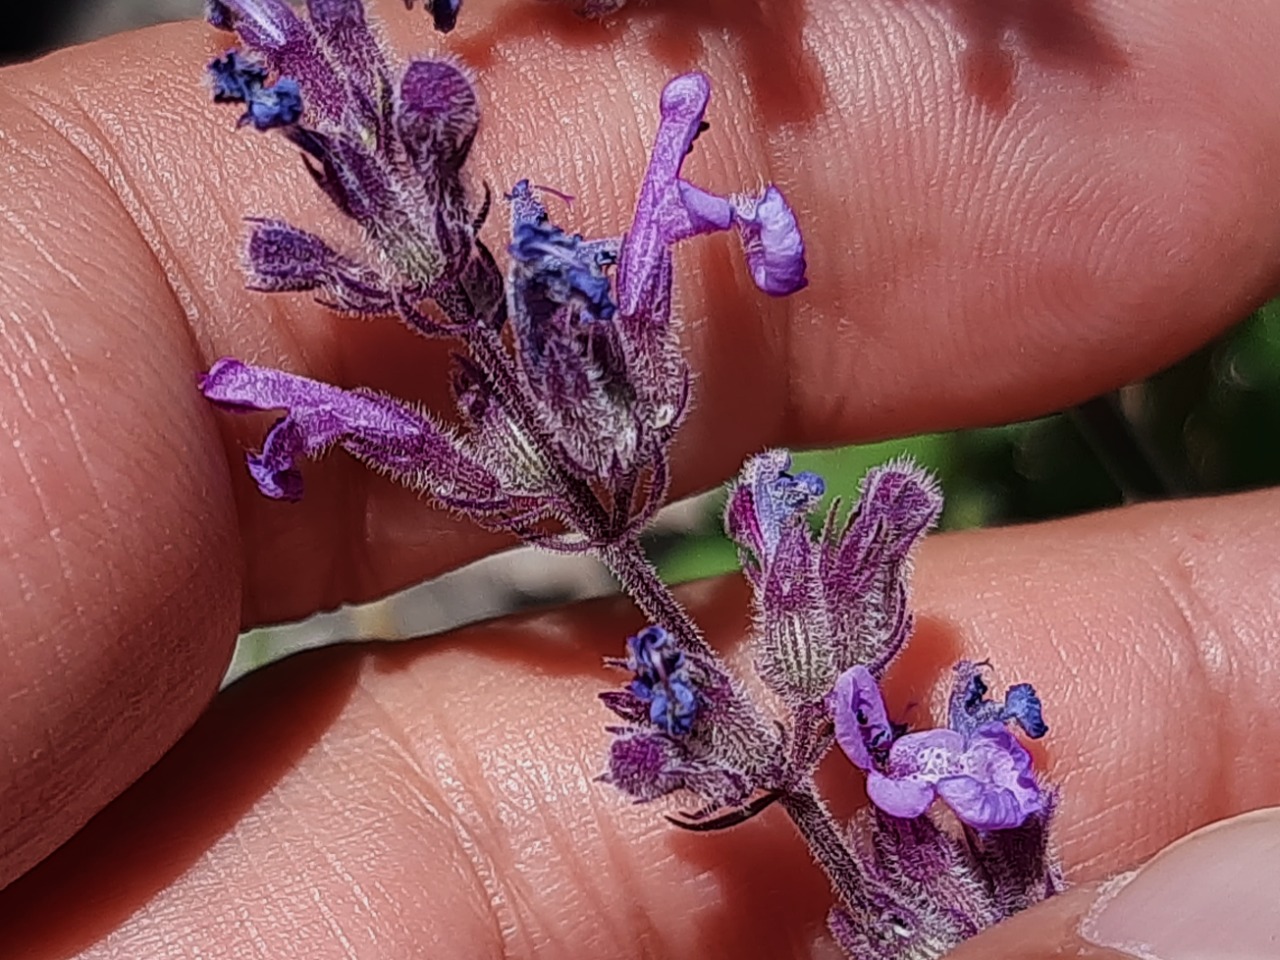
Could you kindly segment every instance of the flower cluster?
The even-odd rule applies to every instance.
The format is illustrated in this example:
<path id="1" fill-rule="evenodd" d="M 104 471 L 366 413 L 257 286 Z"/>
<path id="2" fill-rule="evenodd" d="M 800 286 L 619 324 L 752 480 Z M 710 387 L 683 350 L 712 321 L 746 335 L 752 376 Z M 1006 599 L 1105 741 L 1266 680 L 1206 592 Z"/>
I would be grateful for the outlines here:
<path id="1" fill-rule="evenodd" d="M 791 710 L 784 736 L 763 710 L 748 701 L 726 667 L 705 650 L 689 651 L 699 720 L 687 730 L 664 729 L 638 707 L 633 682 L 627 694 L 605 693 L 604 702 L 632 726 L 616 729 L 606 778 L 637 799 L 649 799 L 684 788 L 702 801 L 695 819 L 708 817 L 720 806 L 746 802 L 751 795 L 807 789 L 813 770 L 830 744 L 831 709 L 827 699 L 841 671 L 864 661 L 882 672 L 911 629 L 906 604 L 910 551 L 939 515 L 942 503 L 932 479 L 904 461 L 876 470 L 867 478 L 859 505 L 843 525 L 838 523 L 834 504 L 821 535 L 815 536 L 808 517 L 825 491 L 822 479 L 808 472 L 793 474 L 786 451 L 770 451 L 749 460 L 729 496 L 725 527 L 740 546 L 754 595 L 758 629 L 753 643 L 757 673 Z M 651 779 L 643 780 L 633 765 L 633 740 L 660 741 L 666 763 L 647 767 Z M 639 676 L 633 658 L 614 662 Z"/>
<path id="2" fill-rule="evenodd" d="M 456 342 L 452 376 L 456 427 L 411 404 L 364 388 L 346 389 L 231 358 L 219 359 L 199 382 L 205 397 L 229 412 L 281 411 L 247 468 L 263 495 L 288 501 L 303 496 L 301 461 L 337 448 L 446 507 L 550 549 L 591 551 L 607 562 L 653 624 L 627 640 L 626 656 L 609 662 L 631 679 L 600 697 L 616 717 L 603 780 L 640 803 L 684 791 L 698 802 L 678 823 L 699 830 L 724 828 L 776 803 L 789 815 L 831 880 L 838 899 L 829 923 L 840 945 L 860 960 L 926 959 L 1061 888 L 1047 844 L 1056 795 L 1041 783 L 1013 727 L 1035 739 L 1048 732 L 1034 689 L 1018 683 L 998 702 L 989 698 L 981 664 L 958 665 L 946 729 L 913 731 L 890 721 L 878 683 L 912 632 L 909 589 L 912 552 L 941 515 L 942 499 L 934 479 L 905 460 L 871 471 L 847 516 L 837 502 L 815 517 L 826 486 L 813 472 L 794 472 L 786 451 L 770 451 L 749 459 L 728 497 L 725 520 L 753 592 L 753 665 L 785 715 L 755 700 L 708 644 L 645 559 L 636 537 L 667 495 L 670 446 L 689 407 L 692 377 L 673 310 L 674 245 L 717 230 L 736 233 L 750 279 L 767 296 L 788 296 L 807 285 L 805 251 L 796 215 L 776 186 L 750 194 L 720 194 L 685 179 L 681 168 L 705 128 L 711 83 L 699 72 L 675 77 L 661 93 L 658 126 L 630 224 L 618 235 L 589 238 L 553 222 L 543 197 L 565 195 L 522 178 L 506 192 L 509 237 L 492 249 L 481 237 L 493 197 L 473 192 L 465 170 L 480 121 L 479 97 L 469 73 L 449 59 L 393 60 L 368 22 L 361 0 L 307 0 L 305 18 L 284 0 L 207 0 L 208 21 L 242 42 L 208 64 L 213 100 L 242 106 L 238 124 L 286 138 L 332 205 L 360 228 L 360 248 L 347 251 L 278 219 L 252 219 L 243 260 L 250 287 L 267 293 L 308 292 L 339 314 L 396 317 L 418 333 Z M 813 771 L 837 742 L 865 777 L 872 804 L 849 825 L 835 823 L 817 795 Z M 440 31 L 453 29 L 461 0 L 423 2 Z M 583 0 L 582 11 L 603 15 L 623 0 Z M 932 818 L 938 800 L 955 814 L 950 826 Z"/>
<path id="3" fill-rule="evenodd" d="M 749 700 L 715 656 L 699 651 L 692 671 L 663 628 L 654 626 L 628 641 L 629 657 L 611 663 L 635 675 L 627 691 L 602 694 L 605 703 L 629 724 L 614 728 L 606 780 L 641 802 L 684 789 L 702 804 L 679 824 L 694 830 L 733 825 L 776 801 L 788 810 L 832 879 L 840 900 L 829 916 L 832 933 L 851 956 L 864 960 L 937 957 L 987 926 L 1060 890 L 1062 881 L 1048 850 L 1048 827 L 1057 798 L 1036 778 L 1031 756 L 1009 729 L 1015 725 L 1033 739 L 1047 734 L 1039 698 L 1028 683 L 1012 686 L 1001 703 L 990 699 L 981 665 L 965 660 L 956 666 L 946 729 L 913 731 L 890 720 L 878 681 L 912 632 L 908 593 L 912 551 L 941 514 L 942 500 L 933 479 L 904 460 L 870 471 L 854 508 L 843 521 L 834 502 L 816 529 L 811 522 L 826 488 L 820 476 L 793 471 L 786 451 L 771 451 L 749 459 L 728 498 L 725 527 L 738 544 L 754 599 L 753 663 L 758 677 L 787 707 L 786 717 L 770 729 L 767 711 Z M 847 830 L 834 825 L 814 795 L 813 771 L 834 740 L 865 777 L 871 805 Z M 948 831 L 929 814 L 936 800 L 950 808 L 963 832 Z M 690 722 L 673 723 L 672 702 L 686 703 Z M 680 691 L 665 690 L 660 704 L 657 682 Z"/>
<path id="4" fill-rule="evenodd" d="M 624 540 L 648 521 L 667 493 L 667 451 L 688 406 L 690 378 L 672 311 L 672 245 L 718 229 L 737 231 L 751 276 L 766 294 L 787 295 L 806 285 L 804 249 L 795 217 L 775 186 L 755 196 L 720 196 L 681 178 L 681 166 L 703 126 L 711 85 L 701 73 L 677 77 L 662 91 L 659 127 L 630 228 L 621 236 L 589 240 L 553 224 L 536 188 L 523 179 L 505 196 L 511 208 L 507 271 L 479 236 L 491 200 L 471 196 L 463 171 L 479 124 L 479 100 L 469 75 L 451 61 L 419 58 L 399 69 L 370 28 L 359 0 L 309 0 L 306 20 L 282 0 L 213 0 L 210 22 L 237 33 L 247 50 L 232 50 L 209 65 L 215 100 L 246 105 L 240 123 L 280 133 L 300 149 L 313 178 L 334 205 L 361 227 L 366 249 L 348 255 L 323 239 L 276 219 L 253 220 L 244 260 L 251 288 L 270 292 L 309 291 L 338 312 L 396 316 L 424 335 L 451 337 L 462 345 L 452 381 L 464 431 L 451 430 L 425 411 L 366 389 L 345 390 L 227 358 L 217 362 L 200 384 L 207 398 L 231 411 L 285 410 L 248 466 L 263 494 L 293 500 L 303 493 L 298 461 L 338 446 L 375 469 L 480 522 L 552 548 L 587 549 Z M 457 5 L 433 5 L 438 20 Z"/>

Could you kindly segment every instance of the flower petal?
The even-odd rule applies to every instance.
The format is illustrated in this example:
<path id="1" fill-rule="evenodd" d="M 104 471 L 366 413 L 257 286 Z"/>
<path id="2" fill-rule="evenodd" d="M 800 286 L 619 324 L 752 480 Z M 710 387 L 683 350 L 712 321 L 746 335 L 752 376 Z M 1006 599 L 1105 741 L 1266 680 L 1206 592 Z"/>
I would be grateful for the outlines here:
<path id="1" fill-rule="evenodd" d="M 710 82 L 703 73 L 689 73 L 674 78 L 663 90 L 660 107 L 661 119 L 637 202 L 635 214 L 621 251 L 618 278 L 619 307 L 625 316 L 656 315 L 655 305 L 667 302 L 662 280 L 669 270 L 670 245 L 677 240 L 716 228 L 710 224 L 723 221 L 727 227 L 727 200 L 723 217 L 710 212 L 712 196 L 701 191 L 691 192 L 692 211 L 685 205 L 678 179 L 682 163 L 699 131 L 710 95 Z"/>
<path id="2" fill-rule="evenodd" d="M 831 702 L 837 743 L 853 763 L 862 770 L 873 771 L 876 765 L 874 754 L 881 754 L 890 747 L 893 740 L 893 731 L 879 686 L 869 670 L 860 665 L 847 670 L 838 677 L 831 698 Z"/>
<path id="3" fill-rule="evenodd" d="M 978 830 L 1001 830 L 1019 826 L 1025 818 L 1015 798 L 1009 791 L 967 776 L 957 776 L 941 779 L 936 785 L 937 794 L 953 811 L 962 822 Z"/>
<path id="4" fill-rule="evenodd" d="M 966 746 L 965 738 L 954 731 L 943 729 L 934 729 L 904 735 L 895 740 L 889 754 L 886 772 L 893 778 L 921 777 L 934 781 L 946 776 L 962 773 Z"/>
<path id="5" fill-rule="evenodd" d="M 1045 808 L 1045 796 L 1033 774 L 1031 757 L 1014 736 L 999 722 L 981 728 L 970 738 L 963 760 L 964 769 L 959 776 L 938 780 L 938 792 L 962 820 L 977 829 L 1008 829 L 1019 826 L 1029 817 Z"/>
<path id="6" fill-rule="evenodd" d="M 1049 729 L 1043 718 L 1042 703 L 1031 684 L 1021 683 L 1010 687 L 1006 694 L 1005 703 L 1001 715 L 1003 719 L 1016 721 L 1030 738 L 1038 739 L 1047 734 Z"/>
<path id="7" fill-rule="evenodd" d="M 304 110 L 298 83 L 290 77 L 280 77 L 275 84 L 267 84 L 267 69 L 241 56 L 239 51 L 231 50 L 226 55 L 211 62 L 208 67 L 213 85 L 214 101 L 218 103 L 236 102 L 245 104 L 246 109 L 239 121 L 239 125 L 251 124 L 259 131 L 291 126 L 299 120 Z"/>
<path id="8" fill-rule="evenodd" d="M 297 499 L 303 491 L 297 460 L 303 457 L 314 458 L 337 444 L 364 462 L 447 504 L 455 502 L 495 502 L 502 496 L 496 477 L 462 451 L 455 439 L 423 415 L 396 400 L 370 392 L 346 390 L 280 371 L 250 366 L 233 359 L 222 359 L 201 379 L 200 388 L 209 400 L 236 411 L 285 409 L 287 413 L 271 430 L 261 453 L 249 457 L 250 471 L 263 494 L 276 499 Z"/>
<path id="9" fill-rule="evenodd" d="M 794 293 L 807 286 L 805 248 L 795 215 L 779 190 L 770 184 L 760 198 L 748 203 L 735 204 L 734 221 L 738 227 L 749 269 L 758 288 L 771 296 L 784 296 Z"/>
<path id="10" fill-rule="evenodd" d="M 933 785 L 927 781 L 915 779 L 893 779 L 873 770 L 868 773 L 867 786 L 868 797 L 875 806 L 892 816 L 904 818 L 914 818 L 924 813 L 932 803 L 936 796 Z"/>

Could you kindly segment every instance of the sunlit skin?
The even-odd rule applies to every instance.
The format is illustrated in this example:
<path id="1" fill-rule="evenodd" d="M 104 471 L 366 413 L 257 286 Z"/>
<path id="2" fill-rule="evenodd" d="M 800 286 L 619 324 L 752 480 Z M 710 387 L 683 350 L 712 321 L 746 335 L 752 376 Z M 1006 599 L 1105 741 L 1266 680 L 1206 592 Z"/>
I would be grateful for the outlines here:
<path id="1" fill-rule="evenodd" d="M 620 680 L 599 665 L 643 624 L 625 600 L 603 601 L 400 646 L 341 649 L 290 660 L 214 697 L 238 630 L 384 594 L 502 547 L 338 455 L 309 469 L 302 504 L 267 503 L 253 489 L 241 457 L 271 419 L 220 415 L 197 395 L 195 376 L 223 354 L 447 407 L 447 343 L 423 341 L 395 323 L 341 320 L 301 296 L 266 296 L 243 290 L 236 263 L 246 215 L 270 215 L 337 237 L 343 229 L 284 140 L 233 129 L 237 110 L 210 105 L 201 73 L 226 36 L 192 23 L 134 34 L 5 71 L 0 79 L 0 770 L 0 956 L 120 958 L 788 957 L 809 955 L 831 898 L 786 818 L 774 808 L 723 834 L 688 835 L 598 783 L 609 717 L 593 695 Z M 471 172 L 502 190 L 523 176 L 577 195 L 568 227 L 603 236 L 626 224 L 665 79 L 696 66 L 715 82 L 710 121 L 685 169 L 707 186 L 731 191 L 764 176 L 785 188 L 807 233 L 811 287 L 789 300 L 767 301 L 754 290 L 731 237 L 707 237 L 677 250 L 678 290 L 699 391 L 675 464 L 681 494 L 716 484 L 764 445 L 811 446 L 1002 421 L 1048 412 L 1157 370 L 1222 331 L 1274 289 L 1280 257 L 1280 81 L 1273 64 L 1280 5 L 1253 0 L 1061 0 L 774 0 L 653 0 L 600 27 L 543 4 L 470 0 L 447 46 L 476 67 L 486 113 Z M 1267 493 L 1133 508 L 1067 522 L 932 538 L 917 563 L 918 634 L 889 677 L 890 709 L 924 721 L 959 657 L 993 660 L 998 682 L 1033 681 L 1053 730 L 1033 749 L 1065 794 L 1058 835 L 1070 877 L 1083 881 L 1126 867 L 1203 822 L 1280 801 L 1280 496 Z M 716 645 L 732 651 L 748 627 L 746 587 L 732 578 L 682 593 Z M 441 50 L 423 13 L 377 3 L 399 49 Z M 836 756 L 822 782 L 844 813 L 858 802 L 860 775 Z"/>

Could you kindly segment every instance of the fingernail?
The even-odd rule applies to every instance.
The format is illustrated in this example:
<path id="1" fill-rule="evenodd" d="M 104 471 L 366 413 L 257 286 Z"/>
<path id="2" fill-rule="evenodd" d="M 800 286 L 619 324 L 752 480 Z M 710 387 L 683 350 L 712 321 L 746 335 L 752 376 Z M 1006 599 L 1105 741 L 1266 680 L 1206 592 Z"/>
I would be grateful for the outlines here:
<path id="1" fill-rule="evenodd" d="M 1210 825 L 1166 848 L 1144 866 L 1107 884 L 1079 928 L 1084 940 L 1145 960 L 1276 960 L 1280 955 L 1280 808 L 1269 808 Z"/>

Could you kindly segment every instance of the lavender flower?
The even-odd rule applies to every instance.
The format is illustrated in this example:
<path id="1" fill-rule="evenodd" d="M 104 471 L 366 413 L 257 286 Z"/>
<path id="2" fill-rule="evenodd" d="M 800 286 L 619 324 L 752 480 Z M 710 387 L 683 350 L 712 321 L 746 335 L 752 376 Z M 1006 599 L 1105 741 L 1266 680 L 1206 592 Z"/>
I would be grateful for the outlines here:
<path id="1" fill-rule="evenodd" d="M 794 211 L 773 184 L 752 195 L 722 195 L 683 179 L 682 164 L 704 129 L 711 84 L 698 72 L 677 77 L 662 90 L 659 126 L 630 227 L 613 235 L 590 239 L 552 222 L 541 195 L 563 193 L 519 180 L 509 193 L 510 230 L 505 271 L 480 236 L 492 198 L 472 196 L 463 174 L 479 125 L 479 99 L 468 74 L 453 62 L 424 58 L 396 65 L 368 23 L 361 0 L 307 0 L 304 19 L 284 0 L 208 0 L 209 23 L 237 33 L 246 50 L 232 50 L 209 65 L 215 101 L 243 104 L 239 125 L 277 132 L 298 148 L 317 186 L 362 231 L 362 247 L 348 252 L 280 220 L 253 217 L 244 257 L 250 287 L 268 292 L 309 292 L 339 313 L 395 316 L 423 335 L 449 337 L 458 344 L 450 378 L 462 425 L 455 429 L 416 407 L 366 389 L 346 390 L 288 373 L 223 358 L 200 381 L 205 396 L 224 410 L 281 412 L 247 467 L 264 496 L 289 500 L 304 493 L 300 462 L 337 447 L 442 505 L 551 549 L 593 551 L 608 563 L 654 624 L 627 640 L 626 657 L 611 660 L 630 680 L 600 697 L 615 715 L 604 780 L 640 803 L 686 791 L 699 805 L 676 822 L 692 829 L 723 829 L 777 803 L 789 815 L 830 877 L 838 899 L 829 923 L 840 945 L 862 960 L 925 960 L 1062 887 L 1047 841 L 1057 795 L 1040 784 L 1010 724 L 1035 737 L 1047 732 L 1039 699 L 1026 683 L 1010 688 L 1001 704 L 991 700 L 978 664 L 958 664 L 948 729 L 912 733 L 889 720 L 877 682 L 913 629 L 908 600 L 912 552 L 941 514 L 941 497 L 932 478 L 903 460 L 870 472 L 847 519 L 833 503 L 818 531 L 810 524 L 826 486 L 816 474 L 793 471 L 786 451 L 771 451 L 748 461 L 730 496 L 725 518 L 753 590 L 755 671 L 781 699 L 781 716 L 753 701 L 645 561 L 636 536 L 666 496 L 669 448 L 689 406 L 691 375 L 673 308 L 674 244 L 709 232 L 735 230 L 753 283 L 767 295 L 789 295 L 807 285 L 805 250 Z M 816 793 L 813 771 L 835 741 L 866 774 L 873 805 L 846 828 L 835 823 Z M 423 2 L 439 30 L 453 29 L 461 0 Z M 943 829 L 926 812 L 936 798 L 948 804 L 965 826 L 962 836 Z M 600 15 L 622 0 L 586 0 L 583 10 Z"/>
<path id="2" fill-rule="evenodd" d="M 740 197 L 732 204 L 735 224 L 739 230 L 752 276 L 758 287 L 767 293 L 777 296 L 791 294 L 807 285 L 803 242 L 794 213 L 774 186 L 769 185 L 760 197 Z"/>
<path id="3" fill-rule="evenodd" d="M 638 700 L 649 705 L 648 721 L 673 737 L 686 734 L 691 730 L 697 711 L 697 696 L 689 677 L 685 654 L 676 646 L 672 637 L 661 627 L 653 626 L 628 639 L 627 667 L 636 675 L 628 689 Z"/>
<path id="4" fill-rule="evenodd" d="M 672 635 L 661 630 L 629 640 L 630 657 L 613 665 L 633 671 L 631 688 L 601 696 L 628 725 L 612 728 L 608 770 L 603 777 L 641 803 L 682 790 L 696 795 L 704 805 L 674 822 L 691 830 L 722 829 L 741 822 L 774 802 L 786 809 L 831 879 L 839 900 L 828 920 L 834 937 L 851 957 L 868 960 L 939 957 L 986 927 L 1062 889 L 1061 875 L 1049 852 L 1048 832 L 1057 797 L 1033 773 L 1031 757 L 1008 729 L 1012 723 L 1034 737 L 1047 733 L 1038 696 L 1027 683 L 1013 686 L 1001 704 L 991 700 L 979 664 L 957 664 L 949 729 L 912 732 L 889 718 L 877 679 L 910 635 L 908 589 L 912 549 L 938 518 L 942 501 L 933 480 L 905 460 L 869 472 L 849 518 L 840 524 L 834 503 L 817 534 L 810 522 L 826 486 L 816 474 L 794 471 L 786 451 L 770 451 L 749 460 L 730 492 L 725 515 L 726 530 L 738 542 L 755 603 L 754 668 L 787 708 L 770 739 L 766 711 L 746 698 L 723 664 L 699 654 L 686 660 L 671 651 Z M 858 814 L 847 832 L 833 822 L 815 793 L 813 772 L 834 739 L 866 777 L 872 807 Z M 656 711 L 654 692 L 668 676 L 683 681 L 694 674 L 696 717 L 687 729 L 672 722 L 670 693 Z M 965 832 L 942 829 L 928 813 L 936 799 L 948 804 Z M 735 743 L 732 754 L 714 744 Z"/>
<path id="5" fill-rule="evenodd" d="M 1041 702 L 1031 685 L 1023 683 L 1009 687 L 1003 704 L 997 704 L 986 697 L 988 687 L 981 673 L 983 665 L 969 661 L 962 661 L 956 665 L 952 691 L 949 702 L 949 724 L 951 728 L 967 735 L 986 724 L 1016 722 L 1030 738 L 1037 739 L 1047 734 L 1048 728 L 1043 719 Z"/>
<path id="6" fill-rule="evenodd" d="M 283 409 L 286 415 L 248 463 L 265 495 L 294 500 L 302 490 L 297 461 L 339 445 L 382 472 L 488 524 L 551 548 L 577 551 L 631 538 L 661 505 L 668 481 L 667 450 L 688 405 L 690 375 L 671 311 L 671 245 L 699 233 L 746 223 L 750 269 L 789 278 L 767 284 L 774 294 L 803 286 L 803 245 L 781 194 L 768 187 L 766 202 L 736 215 L 729 201 L 678 179 L 680 161 L 696 136 L 710 88 L 700 73 L 677 78 L 663 92 L 662 121 L 631 229 L 621 236 L 590 240 L 554 225 L 527 179 L 512 189 L 511 263 L 506 278 L 478 233 L 489 211 L 489 196 L 471 198 L 462 175 L 479 123 L 478 99 L 468 75 L 451 62 L 423 58 L 398 69 L 368 25 L 360 0 L 308 0 L 305 20 L 283 0 L 216 0 L 208 7 L 212 24 L 235 32 L 260 63 L 235 49 L 212 64 L 216 100 L 244 102 L 247 120 L 260 130 L 277 129 L 301 150 L 311 175 L 337 209 L 361 226 L 366 250 L 349 253 L 278 219 L 253 219 L 244 262 L 251 287 L 270 292 L 309 291 L 335 310 L 355 314 L 393 314 L 424 335 L 453 337 L 462 344 L 452 384 L 467 432 L 446 431 L 430 418 L 367 391 L 344 391 L 224 360 L 203 384 L 210 398 L 228 409 Z M 457 3 L 430 6 L 442 29 L 451 26 Z M 500 336 L 509 319 L 514 330 L 514 356 Z"/>
<path id="7" fill-rule="evenodd" d="M 612 737 L 607 770 L 600 778 L 643 803 L 682 789 L 699 797 L 704 807 L 692 815 L 696 820 L 724 807 L 740 805 L 755 791 L 771 787 L 780 775 L 773 762 L 781 746 L 776 733 L 748 709 L 743 695 L 718 662 L 706 655 L 680 649 L 668 630 L 653 625 L 627 640 L 628 658 L 608 661 L 609 665 L 632 672 L 633 678 L 624 690 L 601 693 L 601 701 L 628 724 L 609 728 Z"/>
<path id="8" fill-rule="evenodd" d="M 841 676 L 832 698 L 837 741 L 853 763 L 868 773 L 867 794 L 876 806 L 895 817 L 914 818 L 924 813 L 937 798 L 946 802 L 961 821 L 980 831 L 1016 828 L 1045 809 L 1045 795 L 1033 774 L 1031 757 L 999 719 L 974 724 L 971 712 L 963 711 L 962 729 L 940 729 L 894 737 L 877 683 L 866 667 L 855 666 Z"/>
<path id="9" fill-rule="evenodd" d="M 213 83 L 215 102 L 237 102 L 246 104 L 246 110 L 239 120 L 239 126 L 251 123 L 259 131 L 288 126 L 297 122 L 303 112 L 299 85 L 292 78 L 284 77 L 271 86 L 266 83 L 268 73 L 262 66 L 245 60 L 233 50 L 224 57 L 213 61 L 209 67 Z"/>
<path id="10" fill-rule="evenodd" d="M 359 0 L 309 0 L 310 20 L 301 19 L 284 0 L 218 0 L 212 11 L 215 24 L 231 27 L 267 66 L 243 66 L 243 56 L 235 50 L 213 64 L 216 99 L 243 98 L 258 129 L 277 127 L 302 151 L 312 176 L 339 210 L 359 223 L 373 254 L 367 261 L 336 254 L 321 239 L 277 221 L 262 221 L 251 234 L 246 264 L 252 285 L 266 289 L 313 290 L 345 308 L 397 313 L 425 333 L 440 333 L 448 324 L 497 323 L 503 303 L 497 266 L 476 235 L 486 204 L 471 201 L 459 175 L 478 125 L 478 101 L 470 81 L 458 67 L 442 61 L 418 60 L 397 72 L 367 23 Z M 429 318 L 417 306 L 424 299 L 434 300 L 444 319 Z M 289 109 L 272 111 L 267 98 L 272 91 Z M 263 85 L 269 68 L 281 77 L 272 86 Z M 351 287 L 361 290 L 359 298 L 343 296 Z"/>
<path id="11" fill-rule="evenodd" d="M 824 490 L 820 478 L 808 473 L 791 475 L 789 454 L 773 450 L 749 460 L 731 491 L 725 515 L 726 532 L 738 543 L 745 571 L 753 587 L 759 631 L 757 665 L 763 679 L 783 698 L 795 705 L 820 701 L 832 688 L 838 675 L 855 664 L 869 664 L 874 673 L 882 673 L 910 634 L 911 622 L 907 604 L 911 551 L 940 515 L 942 502 L 933 478 L 903 460 L 869 472 L 856 507 L 843 527 L 837 522 L 838 504 L 832 504 L 819 537 L 809 527 L 809 518 Z"/>

